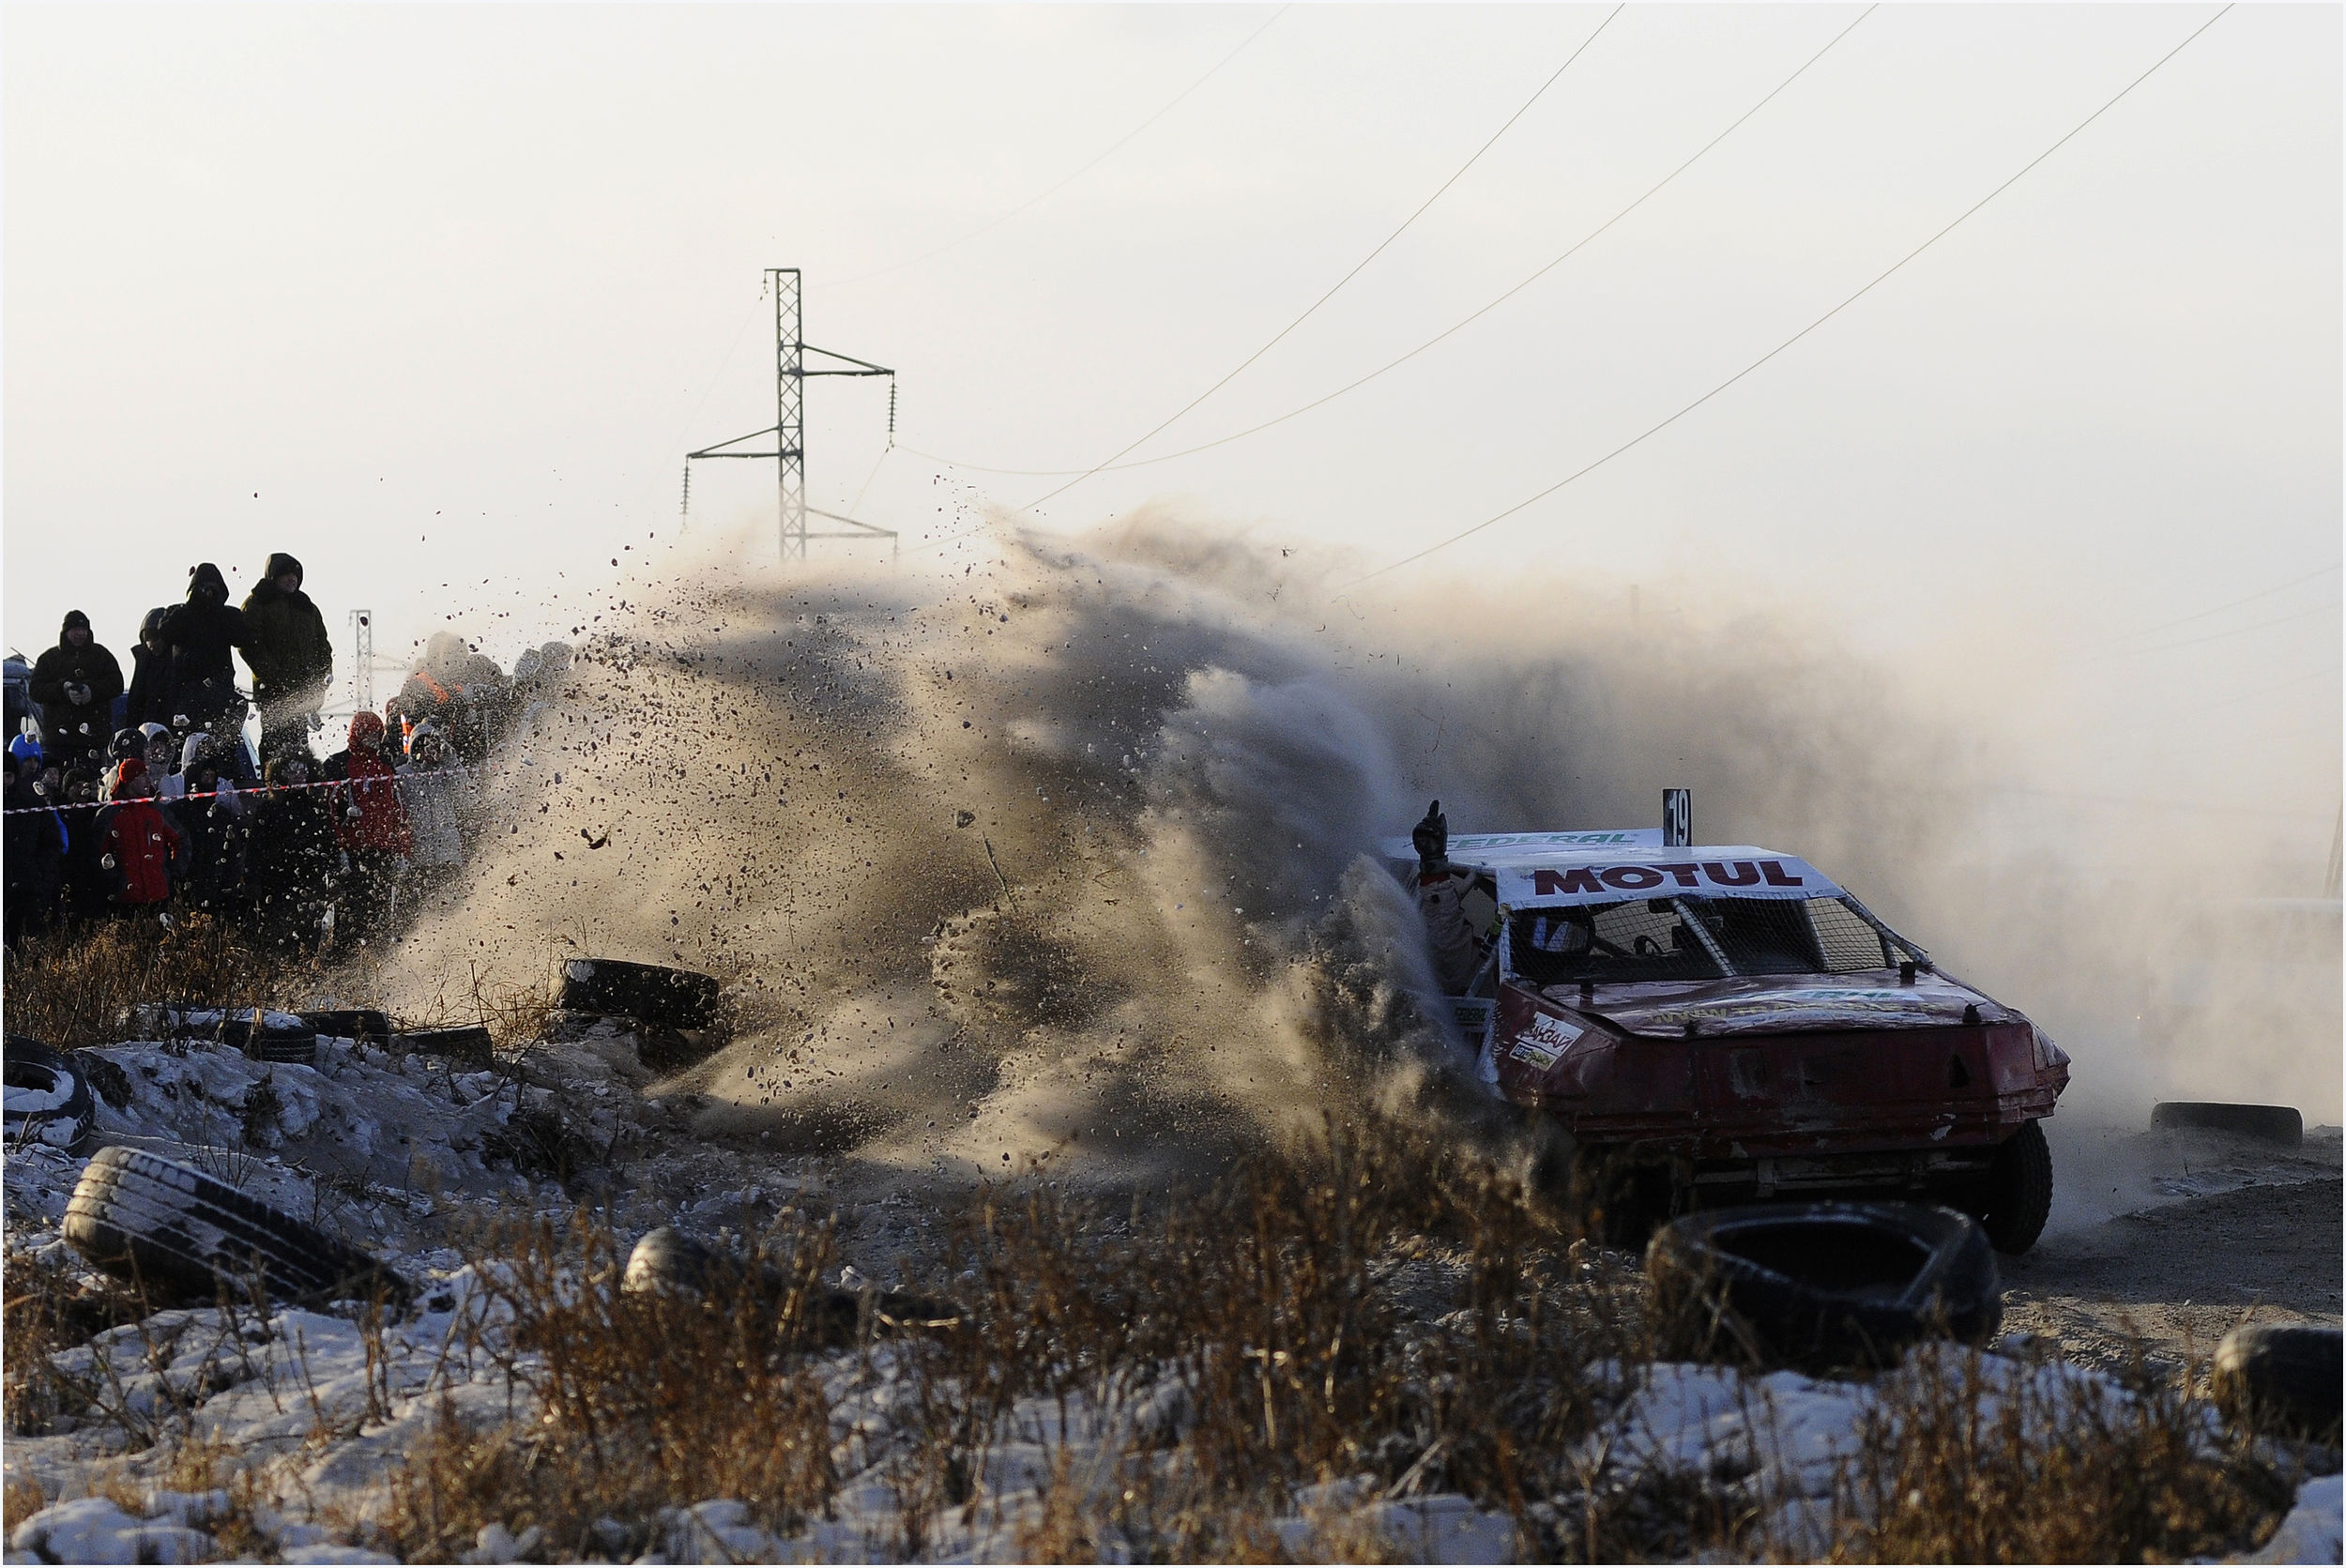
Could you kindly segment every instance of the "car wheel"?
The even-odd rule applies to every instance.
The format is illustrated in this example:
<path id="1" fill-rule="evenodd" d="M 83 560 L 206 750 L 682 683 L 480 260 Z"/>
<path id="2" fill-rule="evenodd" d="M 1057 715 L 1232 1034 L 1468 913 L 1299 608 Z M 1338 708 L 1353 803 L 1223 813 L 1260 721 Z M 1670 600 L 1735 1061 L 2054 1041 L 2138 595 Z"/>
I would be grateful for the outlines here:
<path id="1" fill-rule="evenodd" d="M 1668 1169 L 1632 1162 L 1616 1150 L 1583 1146 L 1571 1151 L 1555 1195 L 1559 1202 L 1584 1214 L 1588 1236 L 1605 1248 L 1632 1253 L 1641 1252 L 1657 1227 L 1672 1218 L 1675 1195 Z"/>
<path id="2" fill-rule="evenodd" d="M 2012 1256 L 2024 1254 L 2037 1241 L 2048 1219 L 2053 1186 L 2052 1160 L 2039 1122 L 2031 1120 L 1998 1148 L 1991 1166 L 1978 1216 L 1995 1250 Z"/>
<path id="3" fill-rule="evenodd" d="M 71 1149 L 88 1138 L 96 1117 L 89 1074 L 71 1058 L 28 1037 L 9 1033 L 5 1040 L 5 1136 L 9 1145 L 28 1141 Z"/>
<path id="4" fill-rule="evenodd" d="M 201 1172 L 145 1151 L 114 1145 L 99 1150 L 85 1169 L 67 1207 L 62 1226 L 65 1239 L 99 1270 L 119 1278 L 203 1299 L 225 1287 L 242 1290 L 255 1275 L 273 1300 L 312 1302 L 377 1297 L 404 1303 L 413 1294 L 407 1282 L 366 1254 Z"/>

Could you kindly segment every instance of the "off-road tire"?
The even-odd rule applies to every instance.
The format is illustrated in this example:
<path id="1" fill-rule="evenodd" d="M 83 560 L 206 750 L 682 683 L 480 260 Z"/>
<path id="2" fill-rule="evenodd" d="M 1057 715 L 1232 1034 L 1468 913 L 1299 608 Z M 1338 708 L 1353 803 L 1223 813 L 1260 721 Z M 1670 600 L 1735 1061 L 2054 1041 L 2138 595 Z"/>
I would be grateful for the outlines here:
<path id="1" fill-rule="evenodd" d="M 34 1142 L 71 1149 L 88 1141 L 96 1116 L 90 1075 L 78 1060 L 29 1037 L 8 1033 L 5 1039 L 5 1078 L 7 1088 L 46 1093 L 58 1103 L 38 1109 L 7 1112 L 3 1125 L 7 1143 Z"/>
<path id="2" fill-rule="evenodd" d="M 257 1279 L 273 1302 L 321 1303 L 330 1300 L 380 1298 L 403 1304 L 413 1296 L 409 1283 L 368 1255 L 203 1173 L 143 1150 L 114 1145 L 101 1149 L 91 1160 L 67 1206 L 62 1226 L 65 1239 L 100 1271 L 162 1293 L 205 1300 L 225 1288 L 240 1295 Z"/>
<path id="3" fill-rule="evenodd" d="M 2053 1188 L 2053 1170 L 2049 1149 L 2038 1121 L 2030 1120 L 1997 1149 L 1984 1189 L 1977 1216 L 1995 1250 L 2008 1256 L 2023 1255 L 2037 1241 L 2049 1216 Z"/>
<path id="4" fill-rule="evenodd" d="M 1668 1168 L 1632 1162 L 1615 1150 L 1599 1146 L 1581 1145 L 1545 1152 L 1536 1169 L 1552 1202 L 1581 1215 L 1591 1240 L 1607 1248 L 1635 1255 L 1643 1251 L 1657 1228 L 1670 1221 L 1679 1205 Z"/>

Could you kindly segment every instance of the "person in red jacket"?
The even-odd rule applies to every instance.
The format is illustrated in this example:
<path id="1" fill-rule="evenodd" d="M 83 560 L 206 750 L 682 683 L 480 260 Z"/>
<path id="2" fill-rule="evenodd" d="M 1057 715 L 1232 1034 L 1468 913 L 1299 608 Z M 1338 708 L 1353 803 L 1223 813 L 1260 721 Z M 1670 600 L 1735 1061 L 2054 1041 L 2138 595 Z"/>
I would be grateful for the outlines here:
<path id="1" fill-rule="evenodd" d="M 172 891 L 173 872 L 186 844 L 182 833 L 151 800 L 153 787 L 140 758 L 122 762 L 115 802 L 106 810 L 97 830 L 101 866 L 115 875 L 115 906 L 129 913 L 160 912 Z"/>
<path id="2" fill-rule="evenodd" d="M 328 792 L 335 804 L 338 843 L 350 862 L 336 917 L 336 937 L 363 942 L 388 916 L 404 860 L 412 851 L 411 831 L 394 769 L 379 754 L 386 732 L 382 716 L 361 709 L 349 722 L 347 749 L 328 758 L 320 769 L 320 779 L 340 781 L 340 786 Z"/>

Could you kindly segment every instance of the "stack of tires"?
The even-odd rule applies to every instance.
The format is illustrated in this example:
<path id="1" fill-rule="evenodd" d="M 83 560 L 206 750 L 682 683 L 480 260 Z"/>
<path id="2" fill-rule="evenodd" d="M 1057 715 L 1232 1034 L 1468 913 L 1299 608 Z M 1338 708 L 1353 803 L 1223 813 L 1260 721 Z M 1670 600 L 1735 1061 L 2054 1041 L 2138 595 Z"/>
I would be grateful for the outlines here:
<path id="1" fill-rule="evenodd" d="M 286 1063 L 315 1067 L 318 1058 L 318 1032 L 295 1014 L 261 1013 L 257 1016 L 232 1014 L 222 1022 L 220 1039 L 252 1059 L 274 1063 Z"/>
<path id="2" fill-rule="evenodd" d="M 319 1029 L 303 1016 L 257 1008 L 226 1010 L 196 1007 L 179 1003 L 145 1003 L 128 1009 L 123 1023 L 153 1038 L 170 1041 L 203 1041 L 228 1045 L 257 1060 L 315 1066 Z"/>

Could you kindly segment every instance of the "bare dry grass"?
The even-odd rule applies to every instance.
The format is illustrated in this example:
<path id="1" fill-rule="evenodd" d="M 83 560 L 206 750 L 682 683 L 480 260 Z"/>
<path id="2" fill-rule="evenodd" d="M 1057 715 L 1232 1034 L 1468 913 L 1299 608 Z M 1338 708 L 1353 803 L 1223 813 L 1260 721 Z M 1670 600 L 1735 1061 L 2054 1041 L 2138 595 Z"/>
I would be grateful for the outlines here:
<path id="1" fill-rule="evenodd" d="M 1861 1423 L 1861 1457 L 1845 1470 L 1836 1500 L 1835 1560 L 1871 1562 L 2175 1561 L 2217 1558 L 2267 1537 L 2292 1500 L 2293 1488 L 2243 1438 L 2217 1434 L 2178 1381 L 2137 1376 L 2126 1398 L 2112 1397 L 2105 1385 L 2020 1378 L 1977 1354 L 1917 1358 L 1882 1381 L 1885 1401 Z"/>
<path id="2" fill-rule="evenodd" d="M 53 1359 L 58 1352 L 87 1342 L 96 1332 L 144 1318 L 154 1309 L 139 1290 L 106 1281 L 86 1286 L 70 1270 L 11 1250 L 0 1267 L 0 1279 L 5 1279 L 5 1316 L 0 1324 L 7 1352 L 0 1390 L 4 1390 L 6 1430 L 14 1436 L 45 1432 L 57 1415 L 76 1412 L 87 1405 L 83 1392 L 58 1375 Z"/>
<path id="3" fill-rule="evenodd" d="M 830 1257 L 830 1225 L 792 1216 L 760 1252 L 789 1284 L 775 1297 L 752 1270 L 694 1298 L 623 1293 L 617 1288 L 624 1258 L 608 1231 L 584 1225 L 560 1233 L 543 1225 L 501 1231 L 480 1249 L 497 1259 L 495 1292 L 515 1314 L 516 1332 L 503 1355 L 507 1376 L 531 1394 L 536 1418 L 518 1426 L 474 1431 L 445 1409 L 430 1441 L 395 1477 L 386 1533 L 404 1558 L 451 1561 L 489 1523 L 539 1530 L 556 1560 L 611 1552 L 595 1529 L 606 1517 L 637 1528 L 658 1509 L 720 1497 L 743 1501 L 765 1528 L 795 1531 L 832 1490 L 828 1406 L 802 1355 L 820 1337 L 818 1276 Z"/>
<path id="4" fill-rule="evenodd" d="M 973 1197 L 923 1278 L 955 1314 L 900 1332 L 867 1309 L 844 1347 L 830 1218 L 786 1213 L 732 1276 L 691 1296 L 620 1292 L 624 1247 L 597 1225 L 507 1226 L 467 1249 L 513 1327 L 470 1350 L 503 1367 L 510 1423 L 468 1426 L 449 1404 L 394 1476 L 374 1542 L 412 1560 L 448 1560 L 502 1525 L 546 1560 L 622 1559 L 658 1548 L 663 1512 L 730 1498 L 765 1529 L 787 1535 L 831 1512 L 843 1476 L 875 1467 L 893 1514 L 863 1549 L 883 1558 L 931 1556 L 996 1523 L 1028 1560 L 1399 1560 L 1424 1549 L 1377 1526 L 1373 1504 L 1455 1492 L 1515 1520 L 1518 1551 L 1548 1561 L 1794 1559 L 1874 1561 L 2161 1560 L 2223 1555 L 2269 1536 L 2292 1492 L 2271 1465 L 2221 1433 L 2176 1382 L 2144 1378 L 2126 1399 L 2097 1380 L 2018 1376 L 2012 1361 L 1942 1349 L 1873 1380 L 1880 1395 L 1828 1497 L 1791 1511 L 1750 1455 L 1687 1471 L 1627 1458 L 1602 1439 L 1627 1367 L 1654 1354 L 1638 1275 L 1490 1166 L 1400 1128 L 1333 1127 L 1306 1148 L 1246 1162 L 1209 1191 L 1105 1210 L 1044 1180 L 1028 1179 Z M 1044 1455 L 1032 1503 L 1008 1517 L 977 1481 L 1010 1450 Z M 887 1420 L 867 1431 L 838 1428 L 826 1382 L 892 1389 Z M 20 1298 L 62 1287 L 11 1271 L 10 1407 L 18 1401 Z"/>
<path id="5" fill-rule="evenodd" d="M 66 1050 L 125 1039 L 124 1013 L 134 1004 L 167 1001 L 206 1008 L 301 1005 L 317 982 L 317 972 L 310 964 L 284 960 L 253 944 L 231 923 L 198 915 L 181 918 L 169 929 L 145 921 L 106 921 L 48 933 L 26 941 L 21 953 L 9 955 L 6 967 L 8 1028 Z"/>

